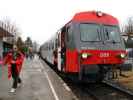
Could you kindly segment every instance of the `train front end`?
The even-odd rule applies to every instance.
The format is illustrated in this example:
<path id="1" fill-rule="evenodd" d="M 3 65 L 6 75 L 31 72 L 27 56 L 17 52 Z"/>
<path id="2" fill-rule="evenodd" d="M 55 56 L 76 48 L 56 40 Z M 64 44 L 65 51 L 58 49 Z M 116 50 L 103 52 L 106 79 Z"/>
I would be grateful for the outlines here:
<path id="1" fill-rule="evenodd" d="M 74 47 L 67 50 L 66 53 L 68 59 L 66 63 L 67 64 L 66 71 L 78 73 L 79 79 L 80 80 L 91 81 L 95 82 L 98 81 L 102 81 L 105 77 L 107 72 L 111 70 L 118 70 L 116 69 L 120 67 L 120 65 L 124 63 L 126 56 L 126 52 L 124 42 L 120 35 L 120 30 L 119 28 L 117 19 L 109 15 L 104 13 L 104 14 L 100 12 L 99 16 L 97 12 L 85 12 L 83 13 L 78 14 L 74 17 L 73 32 L 73 43 Z"/>

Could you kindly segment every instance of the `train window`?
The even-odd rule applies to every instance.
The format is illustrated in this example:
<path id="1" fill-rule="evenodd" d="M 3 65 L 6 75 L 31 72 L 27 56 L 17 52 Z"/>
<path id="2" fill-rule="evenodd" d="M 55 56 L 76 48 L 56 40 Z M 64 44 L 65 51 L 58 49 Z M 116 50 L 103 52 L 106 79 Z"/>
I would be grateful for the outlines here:
<path id="1" fill-rule="evenodd" d="M 120 42 L 120 32 L 118 27 L 117 26 L 105 25 L 104 26 L 104 39 L 107 40 L 108 40 L 116 42 Z"/>
<path id="2" fill-rule="evenodd" d="M 72 26 L 70 27 L 71 26 L 67 27 L 67 37 L 68 45 L 71 49 L 72 48 L 74 47 L 74 43 L 73 39 L 74 41 L 73 36 L 73 31 Z"/>
<path id="3" fill-rule="evenodd" d="M 67 40 L 68 42 L 72 39 L 71 38 L 72 31 L 70 27 L 67 27 Z"/>
<path id="4" fill-rule="evenodd" d="M 63 27 L 61 31 L 61 33 L 66 33 L 66 27 Z"/>
<path id="5" fill-rule="evenodd" d="M 49 50 L 51 50 L 51 42 L 49 45 Z"/>
<path id="6" fill-rule="evenodd" d="M 100 25 L 96 24 L 93 24 L 84 23 L 80 24 L 80 31 L 81 41 L 85 41 L 83 42 L 90 41 L 100 41 L 99 32 L 98 30 L 100 30 Z"/>
<path id="7" fill-rule="evenodd" d="M 48 50 L 50 50 L 50 45 L 48 45 Z"/>
<path id="8" fill-rule="evenodd" d="M 52 51 L 54 48 L 54 43 L 52 43 Z"/>
<path id="9" fill-rule="evenodd" d="M 60 47 L 60 34 L 58 34 L 58 47 Z"/>
<path id="10" fill-rule="evenodd" d="M 55 46 L 57 49 L 58 45 L 58 39 L 56 39 L 55 42 Z"/>
<path id="11" fill-rule="evenodd" d="M 49 47 L 47 43 L 47 47 L 46 47 L 48 51 Z"/>
<path id="12" fill-rule="evenodd" d="M 68 26 L 67 28 L 66 26 L 62 28 L 61 33 L 65 34 L 67 38 L 67 32 Z"/>

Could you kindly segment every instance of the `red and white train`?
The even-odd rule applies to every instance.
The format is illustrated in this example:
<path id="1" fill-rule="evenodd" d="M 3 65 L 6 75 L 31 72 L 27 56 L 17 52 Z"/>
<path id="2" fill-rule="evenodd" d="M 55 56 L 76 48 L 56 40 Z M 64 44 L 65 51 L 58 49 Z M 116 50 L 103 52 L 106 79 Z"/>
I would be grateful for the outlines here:
<path id="1" fill-rule="evenodd" d="M 82 12 L 75 14 L 73 18 L 59 30 L 53 38 L 42 45 L 41 50 L 41 54 L 44 59 L 53 64 L 54 64 L 58 71 L 65 73 L 67 75 L 75 76 L 76 77 L 80 80 L 91 81 L 95 82 L 98 81 L 102 81 L 106 75 L 107 72 L 111 69 L 116 69 L 121 66 L 120 65 L 124 63 L 126 55 L 126 52 L 124 42 L 120 34 L 119 24 L 117 18 L 105 13 L 93 11 L 90 11 L 86 12 Z"/>

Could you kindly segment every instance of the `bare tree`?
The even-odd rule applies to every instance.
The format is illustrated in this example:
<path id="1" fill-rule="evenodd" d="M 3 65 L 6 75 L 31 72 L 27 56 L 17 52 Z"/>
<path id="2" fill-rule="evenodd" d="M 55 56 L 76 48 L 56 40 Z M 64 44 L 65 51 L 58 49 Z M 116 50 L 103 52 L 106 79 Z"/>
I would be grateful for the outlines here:
<path id="1" fill-rule="evenodd" d="M 123 26 L 121 30 L 122 30 L 125 41 L 126 47 L 129 48 L 133 48 L 133 17 L 129 17 L 126 24 L 124 25 Z"/>
<path id="2" fill-rule="evenodd" d="M 126 23 L 123 27 L 123 30 L 122 31 L 129 37 L 133 36 L 133 17 L 129 17 L 127 21 L 127 25 Z"/>
<path id="3" fill-rule="evenodd" d="M 13 23 L 9 17 L 4 17 L 3 20 L 0 21 L 0 27 L 3 28 L 3 29 L 16 37 L 18 37 L 20 36 L 20 32 L 18 31 L 20 31 L 16 24 L 14 22 Z M 6 35 L 6 34 L 5 33 L 5 35 Z M 16 39 L 17 39 L 18 38 L 16 38 Z"/>
<path id="4" fill-rule="evenodd" d="M 12 44 L 16 44 L 17 41 L 21 34 L 20 30 L 17 26 L 16 23 L 14 23 L 9 17 L 5 17 L 1 20 L 0 21 L 0 28 L 4 30 L 3 39 L 5 41 Z"/>

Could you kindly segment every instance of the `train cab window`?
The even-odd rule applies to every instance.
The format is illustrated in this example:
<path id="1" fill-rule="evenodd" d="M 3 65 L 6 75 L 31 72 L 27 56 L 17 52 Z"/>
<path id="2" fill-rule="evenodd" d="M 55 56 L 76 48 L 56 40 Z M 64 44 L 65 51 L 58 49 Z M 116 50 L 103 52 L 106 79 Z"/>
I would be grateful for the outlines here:
<path id="1" fill-rule="evenodd" d="M 85 23 L 81 23 L 83 24 L 80 24 L 80 35 L 81 41 L 85 42 L 92 41 L 100 41 L 100 35 L 99 37 L 100 33 L 99 35 L 100 25 L 96 24 Z"/>
<path id="2" fill-rule="evenodd" d="M 104 26 L 104 33 L 103 31 L 104 35 L 104 39 L 107 40 L 114 42 L 120 42 L 120 31 L 118 27 L 117 26 L 105 25 Z"/>
<path id="3" fill-rule="evenodd" d="M 67 38 L 68 45 L 71 49 L 72 48 L 74 47 L 74 43 L 73 39 L 74 41 L 73 36 L 73 30 L 72 26 L 68 26 L 70 27 L 67 27 L 67 35 L 66 39 Z"/>

